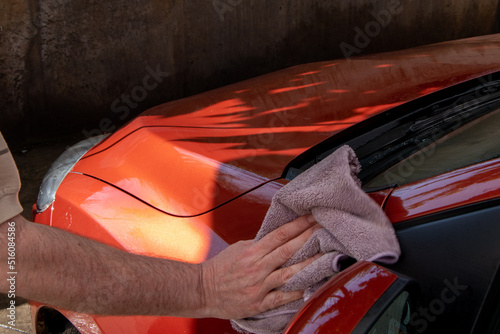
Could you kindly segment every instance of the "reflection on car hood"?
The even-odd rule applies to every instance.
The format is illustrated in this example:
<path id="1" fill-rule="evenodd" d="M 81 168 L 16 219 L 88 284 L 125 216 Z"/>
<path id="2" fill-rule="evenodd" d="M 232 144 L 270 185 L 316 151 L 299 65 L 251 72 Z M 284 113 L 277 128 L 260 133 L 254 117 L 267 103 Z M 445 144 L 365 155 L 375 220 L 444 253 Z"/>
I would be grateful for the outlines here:
<path id="1" fill-rule="evenodd" d="M 191 216 L 204 213 L 268 181 L 279 178 L 287 164 L 295 157 L 323 140 L 348 127 L 392 107 L 434 91 L 500 69 L 500 34 L 484 37 L 457 41 L 349 60 L 342 60 L 301 65 L 158 106 L 149 110 L 94 148 L 76 165 L 73 171 L 83 173 L 105 181 L 170 214 L 184 216 Z"/>

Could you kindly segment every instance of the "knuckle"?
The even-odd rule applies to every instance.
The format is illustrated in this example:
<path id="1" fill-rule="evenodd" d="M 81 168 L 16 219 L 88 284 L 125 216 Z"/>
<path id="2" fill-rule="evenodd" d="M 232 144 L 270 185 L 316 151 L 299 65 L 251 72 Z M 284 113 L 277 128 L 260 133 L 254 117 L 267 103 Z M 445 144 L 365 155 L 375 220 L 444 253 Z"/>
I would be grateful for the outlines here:
<path id="1" fill-rule="evenodd" d="M 284 293 L 280 291 L 276 291 L 272 299 L 272 308 L 274 308 L 280 306 L 284 304 Z"/>
<path id="2" fill-rule="evenodd" d="M 295 273 L 292 267 L 288 267 L 281 269 L 280 276 L 281 282 L 285 283 L 294 276 Z"/>
<path id="3" fill-rule="evenodd" d="M 287 260 L 292 257 L 293 253 L 290 248 L 286 245 L 285 245 L 279 248 L 279 256 L 283 259 Z"/>
<path id="4" fill-rule="evenodd" d="M 249 247 L 253 245 L 255 243 L 251 240 L 242 240 L 237 243 L 239 244 L 243 247 Z"/>
<path id="5" fill-rule="evenodd" d="M 248 247 L 244 249 L 241 252 L 235 256 L 236 261 L 241 261 L 245 263 L 248 263 L 248 265 L 253 265 L 256 260 L 257 262 L 257 251 L 252 247 Z"/>
<path id="6" fill-rule="evenodd" d="M 285 228 L 282 228 L 275 230 L 275 234 L 274 236 L 277 240 L 281 242 L 285 242 L 289 240 L 290 236 L 290 235 L 287 229 Z"/>
<path id="7" fill-rule="evenodd" d="M 236 246 L 237 244 L 238 249 L 242 251 L 240 252 L 251 252 L 255 249 L 252 246 L 253 243 L 250 241 L 240 241 L 235 244 Z"/>

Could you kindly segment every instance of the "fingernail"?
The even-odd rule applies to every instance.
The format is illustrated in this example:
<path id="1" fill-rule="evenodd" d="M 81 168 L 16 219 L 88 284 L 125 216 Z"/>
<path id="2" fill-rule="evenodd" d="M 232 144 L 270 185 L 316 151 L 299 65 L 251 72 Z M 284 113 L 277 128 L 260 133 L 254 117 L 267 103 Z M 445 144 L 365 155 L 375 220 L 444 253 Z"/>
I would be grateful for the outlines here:
<path id="1" fill-rule="evenodd" d="M 311 224 L 316 222 L 316 221 L 313 215 L 312 214 L 307 216 L 307 221 Z"/>

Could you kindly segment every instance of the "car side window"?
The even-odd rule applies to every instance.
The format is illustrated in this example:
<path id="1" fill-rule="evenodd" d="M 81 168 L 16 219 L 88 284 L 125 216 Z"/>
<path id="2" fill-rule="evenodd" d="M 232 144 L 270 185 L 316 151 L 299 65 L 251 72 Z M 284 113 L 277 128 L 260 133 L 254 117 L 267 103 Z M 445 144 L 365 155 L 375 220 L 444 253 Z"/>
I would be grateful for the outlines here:
<path id="1" fill-rule="evenodd" d="M 367 333 L 372 334 L 396 334 L 409 333 L 410 329 L 409 328 L 411 310 L 410 307 L 410 295 L 408 291 L 402 291 L 383 313 Z"/>
<path id="2" fill-rule="evenodd" d="M 482 116 L 467 124 L 457 123 L 457 129 L 441 138 L 430 139 L 428 145 L 424 145 L 413 154 L 388 169 L 365 184 L 366 188 L 375 188 L 395 184 L 401 185 L 437 175 L 445 172 L 454 170 L 477 163 L 500 157 L 500 108 Z"/>

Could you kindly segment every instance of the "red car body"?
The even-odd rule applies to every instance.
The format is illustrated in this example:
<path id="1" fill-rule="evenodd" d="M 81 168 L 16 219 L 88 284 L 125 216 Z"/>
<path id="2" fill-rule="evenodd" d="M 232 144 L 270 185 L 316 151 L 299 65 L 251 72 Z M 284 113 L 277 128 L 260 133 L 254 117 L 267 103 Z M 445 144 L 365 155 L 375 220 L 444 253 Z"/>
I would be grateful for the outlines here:
<path id="1" fill-rule="evenodd" d="M 94 239 L 129 252 L 190 262 L 201 262 L 213 256 L 227 245 L 242 239 L 252 239 L 258 230 L 275 192 L 288 182 L 284 177 L 285 168 L 298 156 L 338 133 L 387 110 L 454 85 L 500 70 L 500 35 L 491 35 L 382 54 L 301 65 L 158 106 L 145 112 L 94 147 L 79 160 L 58 188 L 54 201 L 42 212 L 35 212 L 34 221 Z M 497 158 L 404 185 L 371 192 L 372 198 L 379 202 L 394 225 L 419 217 L 500 197 L 500 159 Z M 311 299 L 289 324 L 287 333 L 316 333 L 351 332 L 398 276 L 388 269 L 372 263 L 363 262 L 352 266 L 332 280 Z M 119 317 L 85 315 L 58 310 L 83 333 L 235 333 L 227 320 L 137 316 Z M 51 306 L 31 302 L 34 321 L 43 322 L 41 311 Z M 339 293 L 347 285 L 361 280 L 363 288 L 352 294 Z"/>

